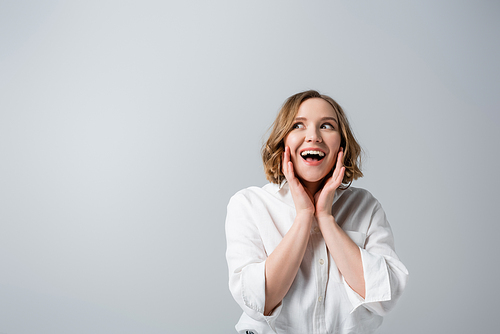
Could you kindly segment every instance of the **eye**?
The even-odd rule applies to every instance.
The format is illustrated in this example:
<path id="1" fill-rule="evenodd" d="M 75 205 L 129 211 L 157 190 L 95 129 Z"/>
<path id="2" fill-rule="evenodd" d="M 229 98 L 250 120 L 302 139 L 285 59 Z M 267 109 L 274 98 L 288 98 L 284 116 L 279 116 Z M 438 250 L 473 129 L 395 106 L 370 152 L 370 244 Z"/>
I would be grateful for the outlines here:
<path id="1" fill-rule="evenodd" d="M 292 129 L 299 129 L 304 128 L 304 124 L 302 123 L 295 123 L 292 127 Z"/>
<path id="2" fill-rule="evenodd" d="M 328 123 L 325 123 L 321 125 L 321 129 L 327 129 L 334 130 L 335 128 L 332 124 Z"/>

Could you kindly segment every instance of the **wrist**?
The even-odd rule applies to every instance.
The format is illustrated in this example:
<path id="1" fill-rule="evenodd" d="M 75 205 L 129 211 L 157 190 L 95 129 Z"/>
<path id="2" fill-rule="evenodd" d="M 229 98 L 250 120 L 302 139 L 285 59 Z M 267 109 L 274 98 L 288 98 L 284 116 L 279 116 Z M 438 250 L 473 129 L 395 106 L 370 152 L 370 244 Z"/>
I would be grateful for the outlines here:
<path id="1" fill-rule="evenodd" d="M 315 215 L 314 211 L 308 210 L 301 210 L 296 212 L 296 219 L 300 219 L 302 221 L 307 221 L 312 222 L 315 216 Z"/>
<path id="2" fill-rule="evenodd" d="M 320 213 L 315 215 L 317 221 L 319 225 L 326 224 L 333 224 L 337 225 L 335 219 L 332 214 L 326 213 Z"/>

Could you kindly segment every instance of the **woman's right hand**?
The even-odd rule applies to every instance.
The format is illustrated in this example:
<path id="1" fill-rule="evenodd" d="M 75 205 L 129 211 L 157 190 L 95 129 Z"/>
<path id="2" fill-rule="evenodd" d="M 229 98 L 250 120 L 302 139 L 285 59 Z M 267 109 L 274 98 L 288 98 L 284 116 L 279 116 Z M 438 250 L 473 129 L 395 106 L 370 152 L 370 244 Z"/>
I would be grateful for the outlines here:
<path id="1" fill-rule="evenodd" d="M 300 181 L 295 175 L 293 165 L 290 159 L 290 148 L 286 147 L 282 159 L 282 171 L 288 182 L 293 199 L 296 211 L 296 216 L 292 225 L 274 250 L 270 253 L 265 262 L 265 299 L 264 314 L 268 315 L 272 314 L 273 310 L 280 304 L 290 288 L 296 276 L 308 244 L 311 225 L 314 219 L 314 215 L 315 209 L 313 197 L 303 186 Z"/>
<path id="2" fill-rule="evenodd" d="M 290 149 L 287 145 L 283 154 L 283 166 L 282 171 L 288 183 L 296 209 L 297 215 L 301 214 L 314 215 L 315 211 L 314 198 L 295 175 L 294 172 L 293 164 L 290 158 Z"/>

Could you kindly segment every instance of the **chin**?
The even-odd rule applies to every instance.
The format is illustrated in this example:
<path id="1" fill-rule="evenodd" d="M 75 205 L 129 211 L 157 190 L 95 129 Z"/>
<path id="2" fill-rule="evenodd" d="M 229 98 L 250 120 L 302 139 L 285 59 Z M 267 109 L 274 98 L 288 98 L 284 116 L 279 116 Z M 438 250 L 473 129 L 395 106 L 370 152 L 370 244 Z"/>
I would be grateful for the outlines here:
<path id="1" fill-rule="evenodd" d="M 300 178 L 301 180 L 310 183 L 315 183 L 323 181 L 327 175 L 323 175 L 325 176 L 312 176 L 308 177 Z"/>

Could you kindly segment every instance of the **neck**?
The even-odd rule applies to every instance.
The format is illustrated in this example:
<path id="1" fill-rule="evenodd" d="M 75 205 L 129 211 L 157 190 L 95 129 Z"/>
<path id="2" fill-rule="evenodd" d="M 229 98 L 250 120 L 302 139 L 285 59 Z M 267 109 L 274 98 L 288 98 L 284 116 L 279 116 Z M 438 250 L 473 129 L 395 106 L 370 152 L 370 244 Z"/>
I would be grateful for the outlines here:
<path id="1" fill-rule="evenodd" d="M 304 180 L 300 180 L 303 185 L 309 192 L 313 197 L 323 186 L 324 184 L 324 179 L 322 179 L 322 180 L 314 182 L 309 182 Z"/>

